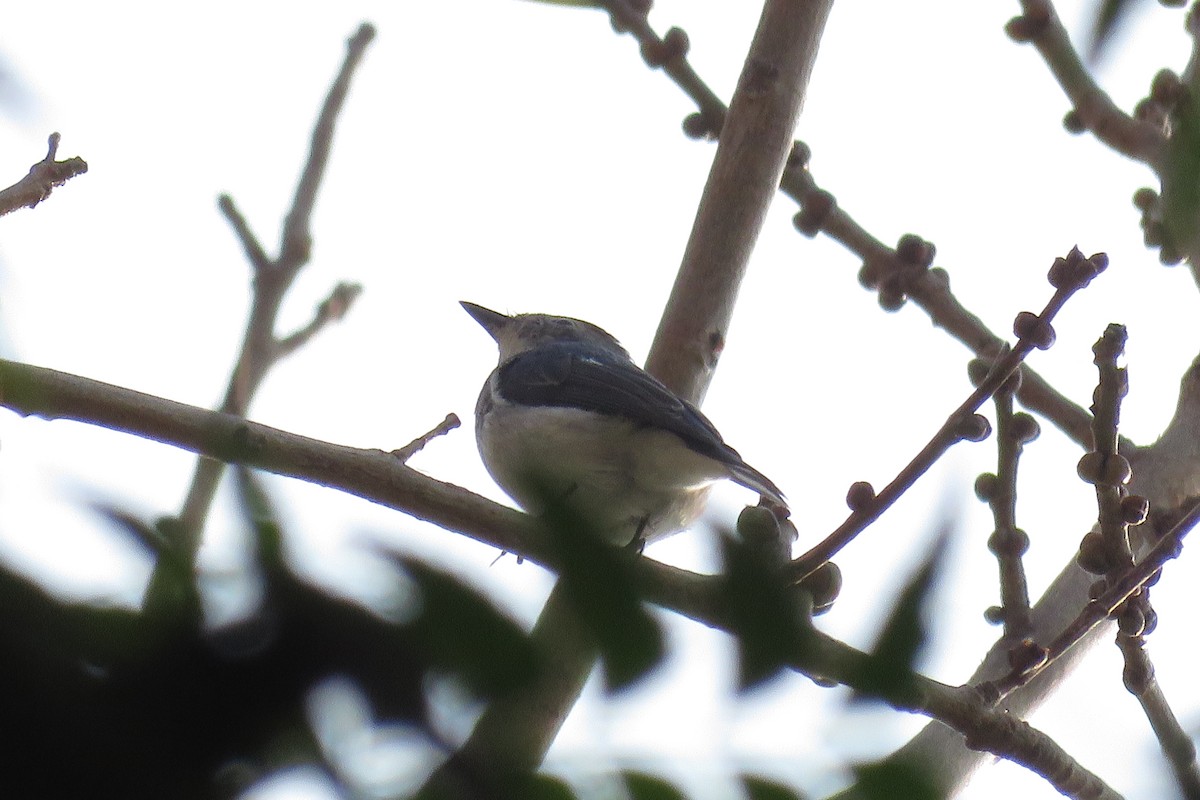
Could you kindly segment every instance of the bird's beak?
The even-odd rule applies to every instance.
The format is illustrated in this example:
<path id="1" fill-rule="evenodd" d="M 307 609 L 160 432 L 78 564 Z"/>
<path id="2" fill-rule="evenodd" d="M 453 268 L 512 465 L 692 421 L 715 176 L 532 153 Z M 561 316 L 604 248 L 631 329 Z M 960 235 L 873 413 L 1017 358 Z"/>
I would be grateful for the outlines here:
<path id="1" fill-rule="evenodd" d="M 501 313 L 467 301 L 460 301 L 460 304 L 468 314 L 486 330 L 492 338 L 498 340 L 500 333 L 512 318 Z"/>

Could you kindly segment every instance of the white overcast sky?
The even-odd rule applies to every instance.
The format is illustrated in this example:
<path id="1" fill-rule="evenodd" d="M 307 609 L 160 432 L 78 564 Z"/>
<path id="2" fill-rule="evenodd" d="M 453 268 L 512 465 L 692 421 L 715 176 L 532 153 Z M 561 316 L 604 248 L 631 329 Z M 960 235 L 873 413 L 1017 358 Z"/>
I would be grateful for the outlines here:
<path id="1" fill-rule="evenodd" d="M 561 313 L 596 321 L 643 359 L 677 266 L 714 147 L 682 138 L 679 121 L 694 109 L 674 86 L 642 64 L 632 39 L 614 35 L 602 14 L 517 1 L 289 3 L 24 3 L 7 10 L 0 40 L 7 76 L 24 94 L 0 107 L 0 181 L 15 181 L 42 154 L 49 131 L 62 132 L 61 155 L 82 155 L 91 167 L 39 208 L 0 219 L 0 346 L 5 355 L 207 407 L 221 395 L 247 310 L 247 268 L 214 200 L 229 191 L 272 251 L 317 110 L 356 25 L 369 19 L 379 30 L 355 79 L 314 220 L 315 254 L 284 309 L 285 326 L 299 325 L 337 280 L 361 281 L 366 290 L 352 314 L 271 374 L 252 410 L 256 421 L 353 446 L 396 448 L 455 410 L 467 424 L 414 459 L 415 468 L 502 500 L 480 465 L 469 427 L 476 394 L 495 357 L 491 342 L 456 304 L 464 298 L 501 310 Z M 1002 335 L 1017 312 L 1046 302 L 1045 268 L 1072 246 L 1111 254 L 1112 268 L 1062 313 L 1057 346 L 1031 363 L 1084 406 L 1095 379 L 1090 346 L 1110 321 L 1128 323 L 1131 391 L 1123 413 L 1124 433 L 1147 444 L 1171 416 L 1179 375 L 1197 352 L 1196 289 L 1186 269 L 1166 270 L 1143 247 L 1130 197 L 1150 173 L 1060 126 L 1067 104 L 1032 47 L 1014 45 L 1001 31 L 1018 2 L 840 2 L 831 16 L 798 134 L 813 148 L 812 172 L 863 225 L 887 242 L 913 231 L 933 241 L 958 297 Z M 911 306 L 887 316 L 856 283 L 857 262 L 833 244 L 794 233 L 792 203 L 781 197 L 766 224 L 705 410 L 732 444 L 797 502 L 802 535 L 811 542 L 843 519 L 845 487 L 857 479 L 884 485 L 967 393 L 966 353 Z M 664 772 L 700 797 L 729 796 L 722 776 L 755 769 L 818 793 L 839 781 L 835 764 L 888 751 L 923 722 L 889 712 L 874 720 L 875 742 L 841 720 L 844 695 L 786 679 L 738 704 L 728 694 L 733 669 L 723 638 L 683 622 L 670 627 L 675 653 L 664 670 L 631 696 L 607 705 L 590 689 L 550 756 L 559 772 L 594 757 Z M 178 510 L 194 459 L 170 448 L 71 423 L 47 423 L 0 412 L 0 551 L 66 596 L 137 601 L 148 568 L 79 510 L 97 495 L 152 515 Z M 991 520 L 969 492 L 974 476 L 995 461 L 990 443 L 955 450 L 890 514 L 838 557 L 847 585 L 822 627 L 862 647 L 944 512 L 963 520 L 928 669 L 939 680 L 962 682 L 997 632 L 980 618 L 997 593 L 986 542 Z M 278 479 L 299 564 L 316 577 L 368 595 L 355 542 L 377 537 L 470 577 L 525 622 L 533 619 L 550 584 L 545 574 L 449 533 L 329 491 Z M 1164 796 L 1144 768 L 1155 747 L 1132 698 L 1120 695 L 1116 649 L 1106 644 L 1033 721 L 1132 799 Z M 1020 524 L 1031 534 L 1030 581 L 1036 594 L 1068 559 L 1096 514 L 1091 490 L 1073 477 L 1078 452 L 1048 426 L 1022 462 Z M 757 3 L 661 0 L 650 18 L 660 31 L 677 24 L 691 35 L 693 65 L 727 99 L 757 18 Z M 1188 55 L 1182 12 L 1153 8 L 1121 35 L 1099 78 L 1121 106 L 1131 108 L 1160 67 L 1182 69 Z M 1186 556 L 1154 591 L 1162 621 L 1150 644 L 1165 688 L 1194 730 L 1199 706 L 1190 651 L 1198 582 Z M 1014 766 L 989 767 L 965 798 L 1057 797 L 1049 785 Z M 648 555 L 688 567 L 713 568 L 712 540 L 698 532 L 650 548 Z M 216 514 L 205 562 L 218 569 L 236 554 L 233 522 Z M 713 520 L 729 522 L 746 493 L 729 487 L 712 506 Z M 1058 7 L 1078 40 L 1089 8 L 1067 1 Z M 1095 692 L 1118 707 L 1085 713 Z"/>

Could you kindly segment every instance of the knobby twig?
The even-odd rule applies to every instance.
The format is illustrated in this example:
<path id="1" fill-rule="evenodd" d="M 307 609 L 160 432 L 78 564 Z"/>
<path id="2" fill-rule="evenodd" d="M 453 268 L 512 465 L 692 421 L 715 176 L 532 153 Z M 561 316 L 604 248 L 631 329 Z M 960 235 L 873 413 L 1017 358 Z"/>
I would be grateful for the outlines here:
<path id="1" fill-rule="evenodd" d="M 1036 420 L 1028 414 L 1014 412 L 1014 395 L 1022 374 L 1017 372 L 998 389 L 993 398 L 996 409 L 997 429 L 997 472 L 981 475 L 975 485 L 977 495 L 990 504 L 996 528 L 988 541 L 988 547 L 996 557 L 999 569 L 1000 605 L 989 609 L 985 614 L 989 622 L 1003 624 L 1003 636 L 1016 649 L 1032 632 L 1030 601 L 1023 557 L 1029 546 L 1029 536 L 1016 525 L 1016 488 L 1018 464 L 1025 444 L 1036 438 L 1039 432 Z"/>
<path id="2" fill-rule="evenodd" d="M 1004 350 L 1006 343 L 960 302 L 950 289 L 949 273 L 941 268 L 930 268 L 936 251 L 932 244 L 913 235 L 903 235 L 895 248 L 887 246 L 857 223 L 852 216 L 838 205 L 833 195 L 818 186 L 802 158 L 796 158 L 797 165 L 786 170 L 780 188 L 802 207 L 796 218 L 796 228 L 810 237 L 822 232 L 863 260 L 858 280 L 866 287 L 879 290 L 881 306 L 892 311 L 908 298 L 928 315 L 934 326 L 941 328 L 981 358 L 992 359 Z M 1022 378 L 1018 397 L 1023 406 L 1047 419 L 1083 448 L 1090 445 L 1090 414 L 1050 385 L 1048 381 L 1027 365 L 1022 365 Z M 1132 443 L 1123 442 L 1123 450 L 1132 449 Z M 806 149 L 797 142 L 797 151 L 802 154 Z"/>
<path id="3" fill-rule="evenodd" d="M 1155 580 L 1166 562 L 1178 557 L 1182 549 L 1183 539 L 1200 520 L 1200 503 L 1197 503 L 1170 531 L 1143 556 L 1141 560 L 1110 585 L 1101 595 L 1090 601 L 1079 615 L 1045 648 L 1046 656 L 1042 666 L 1022 672 L 1010 672 L 1006 678 L 991 682 L 998 697 L 1007 697 L 1013 690 L 1030 682 L 1080 643 L 1089 634 L 1121 607 L 1130 597 Z"/>
<path id="4" fill-rule="evenodd" d="M 1110 325 L 1094 348 L 1100 378 L 1093 407 L 1095 448 L 1080 460 L 1079 475 L 1095 486 L 1098 505 L 1098 529 L 1084 536 L 1078 559 L 1083 568 L 1102 577 L 1091 587 L 1096 595 L 1122 585 L 1135 564 L 1128 528 L 1146 521 L 1149 504 L 1146 498 L 1128 493 L 1125 484 L 1132 473 L 1128 461 L 1116 451 L 1120 404 L 1128 389 L 1127 371 L 1116 364 L 1124 351 L 1126 336 L 1124 326 Z M 1156 626 L 1156 614 L 1150 603 L 1149 584 L 1157 580 L 1157 572 L 1108 612 L 1118 620 L 1117 644 L 1124 658 L 1124 685 L 1138 699 L 1182 788 L 1189 797 L 1200 795 L 1200 770 L 1197 766 L 1195 747 L 1173 712 L 1155 675 L 1153 666 L 1145 646 L 1145 638 Z M 1030 666 L 1039 670 L 1076 644 L 1091 627 L 1080 625 L 1069 628 L 1070 638 L 1061 637 Z M 1008 691 L 1024 682 L 1023 669 L 1017 664 L 1014 673 L 996 685 L 998 691 Z"/>
<path id="5" fill-rule="evenodd" d="M 61 161 L 55 160 L 61 137 L 57 132 L 50 134 L 48 141 L 48 151 L 46 157 L 32 166 L 26 176 L 16 183 L 0 191 L 0 216 L 24 207 L 32 208 L 49 197 L 53 189 L 64 184 L 67 180 L 87 172 L 89 166 L 82 158 L 74 157 Z"/>
<path id="6" fill-rule="evenodd" d="M 334 126 L 346 98 L 352 76 L 375 32 L 373 27 L 364 23 L 348 41 L 346 55 L 338 74 L 327 95 L 314 128 L 309 154 L 282 229 L 277 257 L 271 259 L 230 196 L 222 195 L 218 204 L 240 243 L 253 271 L 253 297 L 243 343 L 219 410 L 241 416 L 245 415 L 253 397 L 269 370 L 281 359 L 294 352 L 328 324 L 344 316 L 362 289 L 357 284 L 339 283 L 320 305 L 309 322 L 291 334 L 277 337 L 275 330 L 278 312 L 284 298 L 302 267 L 309 261 L 312 241 L 310 220 L 333 141 Z M 180 515 L 181 527 L 187 537 L 185 552 L 194 553 L 199 547 L 204 526 L 224 468 L 218 460 L 199 458 Z"/>
<path id="7" fill-rule="evenodd" d="M 1055 259 L 1048 276 L 1056 291 L 1039 316 L 1024 311 L 1016 319 L 1013 330 L 1020 339 L 1010 352 L 1000 359 L 972 393 L 951 415 L 929 442 L 892 481 L 870 501 L 858 504 L 844 522 L 816 546 L 792 562 L 789 571 L 794 579 L 801 580 L 842 549 L 888 508 L 954 444 L 964 439 L 979 440 L 987 436 L 986 420 L 974 413 L 1018 368 L 1026 356 L 1034 349 L 1047 349 L 1055 340 L 1051 322 L 1067 300 L 1107 266 L 1107 255 L 1096 254 L 1086 260 L 1076 247 L 1064 258 Z"/>
<path id="8" fill-rule="evenodd" d="M 912 235 L 904 236 L 895 249 L 887 246 L 859 225 L 836 201 L 833 195 L 818 186 L 808 169 L 809 153 L 807 146 L 797 140 L 793 146 L 778 187 L 802 207 L 796 218 L 796 227 L 809 237 L 823 232 L 858 256 L 865 264 L 859 278 L 869 288 L 881 288 L 881 302 L 892 309 L 907 296 L 931 317 L 932 322 L 960 341 L 979 357 L 993 358 L 1004 349 L 1004 340 L 990 331 L 980 319 L 964 307 L 950 291 L 946 270 L 930 268 L 934 246 Z M 697 105 L 698 111 L 684 120 L 684 133 L 695 138 L 719 138 L 729 110 L 687 61 L 688 38 L 676 27 L 660 38 L 649 24 L 644 13 L 633 9 L 628 0 L 607 0 L 602 4 L 612 16 L 614 26 L 635 36 L 647 65 L 661 69 Z M 1090 446 L 1090 418 L 1086 411 L 1065 397 L 1029 367 L 1024 365 L 1019 399 L 1025 407 L 1044 416 L 1084 448 Z M 705 360 L 719 354 L 721 339 L 717 337 L 698 351 L 692 346 L 695 368 L 704 369 Z M 1123 451 L 1133 448 L 1129 442 L 1122 442 Z"/>
<path id="9" fill-rule="evenodd" d="M 1150 656 L 1145 646 L 1145 639 L 1156 627 L 1157 615 L 1150 602 L 1150 588 L 1148 583 L 1113 611 L 1118 623 L 1117 643 L 1124 660 L 1123 681 L 1128 691 L 1137 698 L 1185 797 L 1200 797 L 1200 769 L 1197 764 L 1195 746 L 1175 715 L 1156 676 Z M 1093 460 L 1101 477 L 1128 474 L 1129 467 L 1114 450 L 1121 401 L 1128 391 L 1127 371 L 1116 364 L 1124 352 L 1126 334 L 1123 326 L 1111 325 L 1095 346 L 1095 362 L 1101 373 L 1094 413 L 1096 424 L 1096 450 L 1100 458 Z M 1134 558 L 1128 528 L 1145 523 L 1148 512 L 1148 500 L 1142 496 L 1129 494 L 1122 485 L 1113 486 L 1111 481 L 1096 481 L 1103 558 L 1100 565 L 1106 578 L 1097 590 L 1118 584 L 1123 574 L 1133 567 Z M 1089 472 L 1081 461 L 1081 473 Z M 1116 470 L 1109 468 L 1109 462 L 1116 463 Z"/>
<path id="10" fill-rule="evenodd" d="M 1067 124 L 1074 130 L 1090 130 L 1103 142 L 1117 152 L 1150 165 L 1157 170 L 1161 168 L 1167 139 L 1160 127 L 1132 117 L 1122 111 L 1094 81 L 1072 44 L 1051 0 L 1021 0 L 1023 13 L 1009 22 L 1005 30 L 1014 41 L 1033 43 L 1074 107 Z"/>

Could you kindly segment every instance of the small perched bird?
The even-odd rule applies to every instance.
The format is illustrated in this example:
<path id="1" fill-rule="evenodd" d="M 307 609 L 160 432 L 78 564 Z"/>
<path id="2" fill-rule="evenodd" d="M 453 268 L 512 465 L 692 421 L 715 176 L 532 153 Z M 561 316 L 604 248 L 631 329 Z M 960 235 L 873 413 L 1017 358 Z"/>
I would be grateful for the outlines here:
<path id="1" fill-rule="evenodd" d="M 582 320 L 538 314 L 505 315 L 465 301 L 460 304 L 497 341 L 500 362 L 484 384 L 476 406 L 476 437 L 484 464 L 497 483 L 528 513 L 541 514 L 549 502 L 559 501 L 613 543 L 637 546 L 687 528 L 702 512 L 709 484 L 727 478 L 786 508 L 783 493 L 765 475 L 748 465 L 699 410 L 633 363 L 625 349 L 605 330 Z"/>

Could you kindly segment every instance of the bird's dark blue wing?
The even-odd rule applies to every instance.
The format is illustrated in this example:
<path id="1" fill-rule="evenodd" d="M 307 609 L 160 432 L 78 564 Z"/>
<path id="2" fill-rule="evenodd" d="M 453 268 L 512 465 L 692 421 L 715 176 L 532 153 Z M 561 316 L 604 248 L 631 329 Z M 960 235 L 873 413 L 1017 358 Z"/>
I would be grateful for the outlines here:
<path id="1" fill-rule="evenodd" d="M 570 342 L 542 346 L 517 355 L 499 367 L 497 390 L 509 402 L 531 406 L 575 408 L 626 419 L 639 426 L 666 430 L 676 435 L 691 449 L 728 466 L 736 482 L 770 497 L 786 507 L 786 501 L 778 487 L 759 471 L 748 465 L 734 449 L 726 444 L 712 423 L 694 406 L 676 395 L 662 383 L 619 354 L 584 343 Z"/>
<path id="2" fill-rule="evenodd" d="M 636 425 L 667 430 L 680 437 L 691 449 L 724 463 L 742 463 L 739 455 L 724 442 L 712 423 L 695 407 L 678 397 L 663 384 L 631 362 L 600 349 L 575 343 L 536 348 L 518 355 L 499 368 L 498 390 L 505 399 L 522 405 L 570 407 L 628 419 Z"/>

